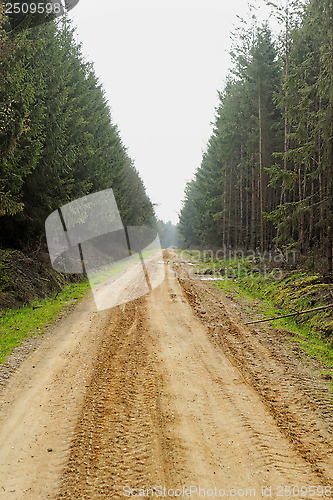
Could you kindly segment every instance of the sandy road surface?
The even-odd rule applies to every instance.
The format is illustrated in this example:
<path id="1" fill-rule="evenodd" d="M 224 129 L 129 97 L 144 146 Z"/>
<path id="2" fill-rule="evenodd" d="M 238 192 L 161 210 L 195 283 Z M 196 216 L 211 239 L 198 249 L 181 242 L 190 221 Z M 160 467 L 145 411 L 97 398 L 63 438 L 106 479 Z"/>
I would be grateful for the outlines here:
<path id="1" fill-rule="evenodd" d="M 201 495 L 192 489 L 192 498 L 202 498 L 204 492 L 212 497 L 238 498 L 262 498 L 262 488 L 271 488 L 273 498 L 290 498 L 288 486 L 301 488 L 299 498 L 326 498 L 333 498 L 332 416 L 328 383 L 314 380 L 313 371 L 298 361 L 298 353 L 281 345 L 279 338 L 270 331 L 245 329 L 236 304 L 215 294 L 202 284 L 190 279 L 185 266 L 178 262 L 175 254 L 170 254 L 164 283 L 147 296 L 109 311 L 94 313 L 90 298 L 80 303 L 74 312 L 61 322 L 35 352 L 30 355 L 13 376 L 1 397 L 0 428 L 0 498 L 17 499 L 75 498 L 82 499 L 126 498 L 130 492 L 158 497 L 162 486 L 172 491 L 184 487 L 185 498 L 191 488 L 202 488 Z"/>

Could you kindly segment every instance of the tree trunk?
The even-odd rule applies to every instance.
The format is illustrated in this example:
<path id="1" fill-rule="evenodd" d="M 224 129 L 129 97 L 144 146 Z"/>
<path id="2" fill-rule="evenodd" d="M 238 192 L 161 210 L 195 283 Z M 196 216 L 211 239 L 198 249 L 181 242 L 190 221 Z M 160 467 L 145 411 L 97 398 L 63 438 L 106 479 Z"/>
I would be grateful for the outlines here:
<path id="1" fill-rule="evenodd" d="M 262 117 L 261 96 L 261 92 L 260 77 L 259 79 L 259 96 L 258 100 L 259 114 L 259 187 L 260 207 L 260 211 L 259 215 L 260 221 L 260 245 L 261 251 L 263 251 L 265 242 L 264 241 L 264 222 L 263 215 L 264 211 L 263 190 L 263 169 L 262 146 L 263 143 L 262 138 Z"/>
<path id="2" fill-rule="evenodd" d="M 252 250 L 256 250 L 256 207 L 255 186 L 255 169 L 254 158 L 252 155 L 252 190 L 251 211 L 251 246 Z"/>

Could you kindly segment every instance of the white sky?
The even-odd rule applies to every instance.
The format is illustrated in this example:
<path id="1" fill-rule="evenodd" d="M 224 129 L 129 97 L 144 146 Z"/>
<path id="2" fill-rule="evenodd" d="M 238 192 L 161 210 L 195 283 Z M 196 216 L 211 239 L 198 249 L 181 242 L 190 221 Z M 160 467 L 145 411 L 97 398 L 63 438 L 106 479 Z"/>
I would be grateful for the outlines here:
<path id="1" fill-rule="evenodd" d="M 94 62 L 95 70 L 103 85 L 110 103 L 113 120 L 119 127 L 123 141 L 143 180 L 151 200 L 159 205 L 156 210 L 158 217 L 166 221 L 177 222 L 186 183 L 200 165 L 203 152 L 211 133 L 211 124 L 214 120 L 218 89 L 222 90 L 230 64 L 230 33 L 235 25 L 239 25 L 236 15 L 247 16 L 247 0 L 81 0 L 71 13 L 78 30 L 78 39 L 83 43 L 83 52 L 87 59 Z"/>

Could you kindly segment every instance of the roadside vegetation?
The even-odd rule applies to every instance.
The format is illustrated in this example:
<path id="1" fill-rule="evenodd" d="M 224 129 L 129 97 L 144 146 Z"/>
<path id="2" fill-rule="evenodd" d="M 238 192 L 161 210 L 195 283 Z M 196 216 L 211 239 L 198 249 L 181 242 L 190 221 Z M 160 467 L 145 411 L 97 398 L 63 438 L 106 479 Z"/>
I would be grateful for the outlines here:
<path id="1" fill-rule="evenodd" d="M 48 326 L 63 314 L 65 313 L 67 309 L 87 294 L 90 288 L 88 281 L 78 283 L 66 284 L 63 289 L 52 297 L 42 300 L 35 300 L 31 305 L 15 309 L 10 309 L 0 312 L 0 363 L 3 363 L 11 352 L 26 339 L 37 334 L 43 334 Z"/>
<path id="2" fill-rule="evenodd" d="M 239 258 L 224 260 L 224 258 L 216 259 L 209 252 L 189 250 L 184 253 L 196 267 L 196 272 L 204 278 L 215 278 L 211 285 L 237 298 L 245 297 L 251 301 L 251 308 L 248 312 L 252 315 L 251 321 L 274 317 L 328 305 L 333 303 L 333 286 L 323 278 L 320 274 L 298 269 L 294 266 L 286 265 L 277 268 L 275 263 L 266 260 Z M 327 366 L 333 369 L 333 308 L 268 322 L 267 324 L 291 334 L 296 341 L 300 343 L 309 354 L 322 358 Z"/>

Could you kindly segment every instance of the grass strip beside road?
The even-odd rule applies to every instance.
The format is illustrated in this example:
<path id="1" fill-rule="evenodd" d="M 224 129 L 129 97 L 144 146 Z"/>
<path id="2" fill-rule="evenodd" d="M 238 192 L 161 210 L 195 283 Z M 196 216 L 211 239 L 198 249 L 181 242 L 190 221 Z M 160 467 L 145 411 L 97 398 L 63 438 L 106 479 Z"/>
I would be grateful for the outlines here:
<path id="1" fill-rule="evenodd" d="M 48 326 L 62 315 L 69 307 L 87 294 L 90 289 L 88 281 L 66 285 L 62 291 L 57 296 L 39 301 L 35 301 L 32 305 L 28 306 L 13 310 L 14 309 L 7 310 L 0 313 L 0 363 L 4 363 L 9 354 L 26 339 L 37 334 L 43 334 Z"/>
<path id="2" fill-rule="evenodd" d="M 189 258 L 196 266 L 199 272 L 203 272 L 208 269 L 214 271 L 214 275 L 221 275 L 222 279 L 211 284 L 211 285 L 236 298 L 246 297 L 250 302 L 247 311 L 251 316 L 251 320 L 268 318 L 329 304 L 332 300 L 331 294 L 332 286 L 324 282 L 321 277 L 303 270 L 284 271 L 281 279 L 275 279 L 269 270 L 265 273 L 254 273 L 253 270 L 259 266 L 255 263 L 239 259 L 225 260 L 221 259 L 203 260 L 196 258 L 196 252 L 187 252 Z M 333 311 L 329 309 L 294 317 L 270 321 L 267 324 L 291 336 L 294 341 L 298 342 L 307 353 L 322 360 L 330 371 L 333 369 Z"/>

